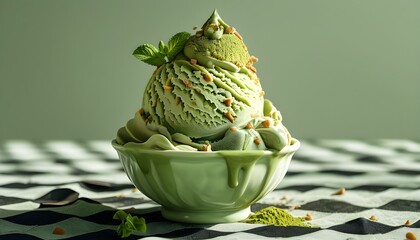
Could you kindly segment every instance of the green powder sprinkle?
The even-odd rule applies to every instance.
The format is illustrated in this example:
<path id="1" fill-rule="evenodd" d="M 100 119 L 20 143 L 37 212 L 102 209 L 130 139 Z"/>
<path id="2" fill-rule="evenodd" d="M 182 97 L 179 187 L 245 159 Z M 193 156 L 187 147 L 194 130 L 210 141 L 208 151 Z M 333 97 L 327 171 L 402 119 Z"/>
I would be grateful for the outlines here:
<path id="1" fill-rule="evenodd" d="M 271 225 L 289 227 L 287 226 L 310 227 L 317 227 L 308 223 L 307 223 L 304 217 L 295 217 L 286 211 L 282 209 L 271 206 L 273 207 L 268 207 L 261 210 L 251 215 L 246 219 L 240 222 L 255 224 L 264 224 Z"/>

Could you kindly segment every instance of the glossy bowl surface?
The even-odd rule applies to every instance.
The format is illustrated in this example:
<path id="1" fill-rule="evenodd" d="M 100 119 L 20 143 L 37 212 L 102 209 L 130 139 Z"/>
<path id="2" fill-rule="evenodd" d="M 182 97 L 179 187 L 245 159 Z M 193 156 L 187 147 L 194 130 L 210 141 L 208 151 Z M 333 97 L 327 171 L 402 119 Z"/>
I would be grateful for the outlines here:
<path id="1" fill-rule="evenodd" d="M 194 223 L 215 223 L 240 221 L 248 217 L 250 213 L 250 205 L 254 203 L 275 189 L 285 175 L 293 155 L 300 146 L 299 140 L 292 139 L 292 144 L 277 152 L 265 150 L 245 151 L 231 151 L 197 152 L 173 150 L 155 150 L 139 148 L 136 143 L 128 143 L 122 146 L 112 140 L 112 145 L 117 151 L 126 173 L 134 185 L 149 198 L 162 205 L 162 215 L 169 220 Z"/>

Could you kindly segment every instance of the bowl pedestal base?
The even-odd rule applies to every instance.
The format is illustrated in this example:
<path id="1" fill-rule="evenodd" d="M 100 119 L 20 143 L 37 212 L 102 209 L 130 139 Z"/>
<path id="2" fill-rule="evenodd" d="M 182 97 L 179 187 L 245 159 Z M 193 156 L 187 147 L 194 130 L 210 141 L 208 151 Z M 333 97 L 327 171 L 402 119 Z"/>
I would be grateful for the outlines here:
<path id="1" fill-rule="evenodd" d="M 189 211 L 175 210 L 162 207 L 161 212 L 164 218 L 174 221 L 178 222 L 193 223 L 216 223 L 233 222 L 237 222 L 245 219 L 249 216 L 251 212 L 250 207 L 247 207 L 243 209 L 217 211 L 208 210 L 210 211 Z"/>

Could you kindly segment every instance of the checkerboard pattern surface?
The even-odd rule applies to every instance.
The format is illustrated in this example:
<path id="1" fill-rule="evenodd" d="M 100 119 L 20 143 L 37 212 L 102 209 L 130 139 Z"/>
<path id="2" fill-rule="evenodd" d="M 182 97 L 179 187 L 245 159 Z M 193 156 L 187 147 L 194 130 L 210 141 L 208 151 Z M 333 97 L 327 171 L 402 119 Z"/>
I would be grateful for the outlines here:
<path id="1" fill-rule="evenodd" d="M 311 223 L 320 228 L 284 227 L 257 224 L 231 223 L 204 225 L 186 224 L 167 221 L 160 215 L 160 206 L 138 191 L 130 182 L 124 172 L 116 154 L 109 141 L 58 141 L 36 142 L 19 140 L 0 142 L 0 239 L 118 239 L 116 231 L 119 222 L 111 218 L 118 209 L 123 209 L 132 214 L 147 219 L 147 233 L 136 232 L 126 239 L 333 239 L 405 239 L 407 232 L 412 232 L 420 239 L 420 141 L 402 140 L 371 140 L 367 141 L 348 139 L 350 140 L 305 140 L 293 159 L 287 175 L 274 191 L 252 206 L 253 212 L 268 206 L 284 208 L 296 217 L 310 214 L 312 218 Z M 62 234 L 52 233 L 56 227 L 65 230 Z M 342 188 L 346 189 L 342 194 L 335 194 Z"/>

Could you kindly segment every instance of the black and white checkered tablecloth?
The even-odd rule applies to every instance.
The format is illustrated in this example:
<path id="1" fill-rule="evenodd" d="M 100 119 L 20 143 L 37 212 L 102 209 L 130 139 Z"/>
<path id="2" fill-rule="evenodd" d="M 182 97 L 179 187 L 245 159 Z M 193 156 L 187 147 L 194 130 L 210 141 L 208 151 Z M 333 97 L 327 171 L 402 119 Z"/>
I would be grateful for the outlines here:
<path id="1" fill-rule="evenodd" d="M 27 141 L 5 141 L 0 146 L 0 239 L 118 239 L 116 232 L 118 221 L 112 219 L 113 214 L 119 209 L 125 209 L 133 215 L 146 218 L 147 232 L 143 234 L 137 233 L 126 239 L 269 239 L 276 238 L 299 239 L 406 239 L 406 232 L 412 232 L 420 239 L 420 142 L 405 140 L 374 140 L 370 141 L 348 140 L 316 140 L 302 142 L 302 146 L 293 159 L 287 175 L 275 191 L 268 195 L 252 207 L 253 211 L 272 205 L 287 209 L 293 216 L 304 216 L 308 213 L 312 213 L 311 223 L 321 228 L 283 227 L 237 223 L 206 225 L 183 224 L 164 220 L 159 211 L 159 206 L 135 189 L 125 174 L 115 152 L 108 141 L 51 141 L 39 143 Z M 64 235 L 52 234 L 55 227 L 64 229 Z M 346 188 L 345 194 L 333 195 L 340 188 Z"/>

